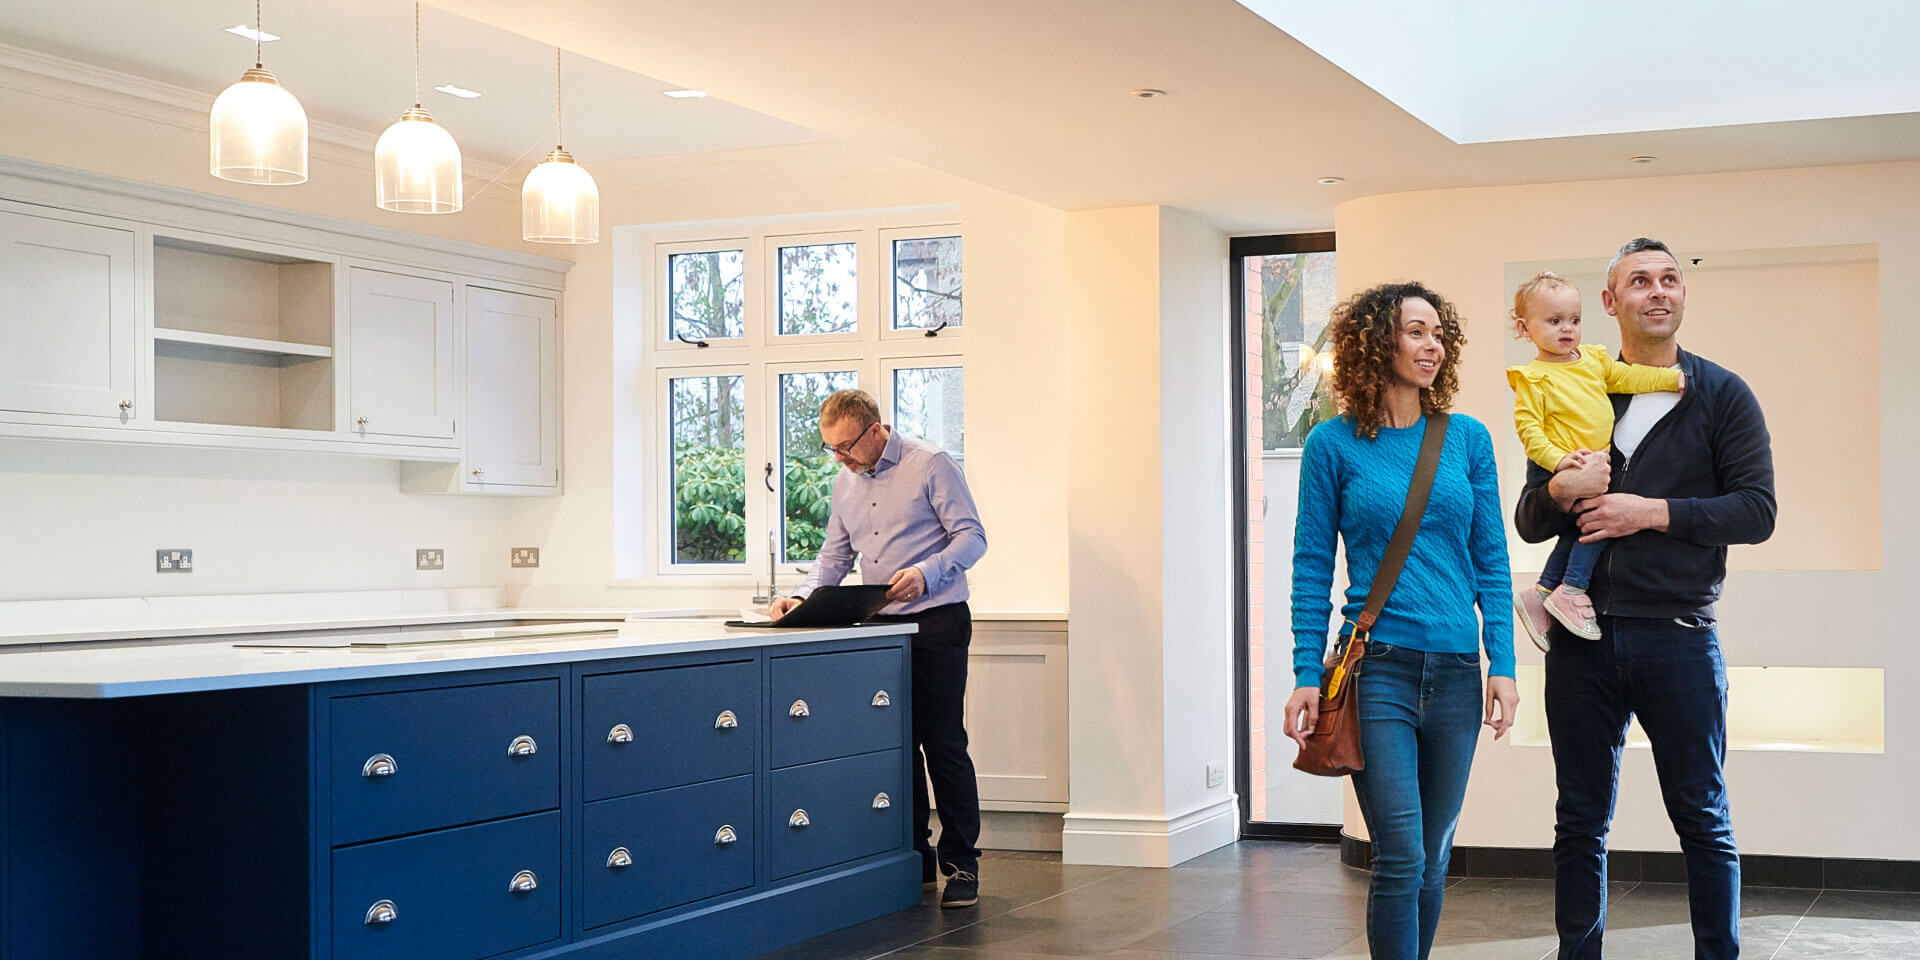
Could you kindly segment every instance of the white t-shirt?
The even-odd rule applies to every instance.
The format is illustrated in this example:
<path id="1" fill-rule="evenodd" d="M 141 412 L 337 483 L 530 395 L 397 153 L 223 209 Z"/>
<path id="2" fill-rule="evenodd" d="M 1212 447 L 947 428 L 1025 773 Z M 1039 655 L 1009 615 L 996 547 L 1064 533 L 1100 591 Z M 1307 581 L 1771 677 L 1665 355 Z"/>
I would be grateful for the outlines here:
<path id="1" fill-rule="evenodd" d="M 1677 392 L 1656 392 L 1633 395 L 1624 413 L 1617 419 L 1613 434 L 1613 445 L 1630 462 L 1652 427 L 1677 405 L 1682 395 Z M 1676 362 L 1670 369 L 1680 369 Z"/>

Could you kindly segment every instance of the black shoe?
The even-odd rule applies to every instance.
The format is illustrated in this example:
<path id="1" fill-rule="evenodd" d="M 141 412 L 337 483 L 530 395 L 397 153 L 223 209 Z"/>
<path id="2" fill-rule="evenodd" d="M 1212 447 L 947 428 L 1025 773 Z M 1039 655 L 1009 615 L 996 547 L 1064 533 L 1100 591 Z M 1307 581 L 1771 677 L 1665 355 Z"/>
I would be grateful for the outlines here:
<path id="1" fill-rule="evenodd" d="M 940 907 L 945 908 L 960 908 L 974 906 L 978 901 L 978 876 L 974 873 L 962 870 L 956 870 L 948 878 L 940 899 Z"/>

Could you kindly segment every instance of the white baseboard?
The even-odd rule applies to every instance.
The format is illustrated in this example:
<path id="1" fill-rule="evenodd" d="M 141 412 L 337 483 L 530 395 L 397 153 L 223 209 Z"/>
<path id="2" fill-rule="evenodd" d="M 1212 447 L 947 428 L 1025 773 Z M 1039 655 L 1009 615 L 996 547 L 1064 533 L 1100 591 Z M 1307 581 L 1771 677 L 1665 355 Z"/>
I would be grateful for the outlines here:
<path id="1" fill-rule="evenodd" d="M 1172 818 L 1141 818 L 1067 812 L 1061 834 L 1063 861 L 1069 864 L 1170 867 L 1236 841 L 1238 822 L 1237 796 L 1231 796 Z"/>

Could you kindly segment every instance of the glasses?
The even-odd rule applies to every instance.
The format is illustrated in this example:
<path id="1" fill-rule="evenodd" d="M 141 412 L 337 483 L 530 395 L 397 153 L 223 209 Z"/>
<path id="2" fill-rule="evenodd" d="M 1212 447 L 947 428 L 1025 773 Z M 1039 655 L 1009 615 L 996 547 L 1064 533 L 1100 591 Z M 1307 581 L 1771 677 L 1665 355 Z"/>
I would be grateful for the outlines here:
<path id="1" fill-rule="evenodd" d="M 858 445 L 878 422 L 871 423 L 857 436 L 852 440 L 840 445 L 831 445 L 823 442 L 820 446 L 823 451 L 840 456 L 849 456 L 853 448 Z"/>

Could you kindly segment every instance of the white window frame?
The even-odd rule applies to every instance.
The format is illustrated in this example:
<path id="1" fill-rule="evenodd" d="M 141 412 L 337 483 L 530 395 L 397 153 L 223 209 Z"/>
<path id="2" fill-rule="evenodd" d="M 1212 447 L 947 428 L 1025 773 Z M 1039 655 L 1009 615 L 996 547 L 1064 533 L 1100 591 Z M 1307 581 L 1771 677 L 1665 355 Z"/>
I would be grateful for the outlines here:
<path id="1" fill-rule="evenodd" d="M 880 230 L 879 270 L 884 274 L 879 319 L 881 338 L 887 340 L 926 341 L 929 345 L 959 340 L 964 334 L 966 323 L 964 300 L 962 306 L 962 324 L 950 326 L 929 337 L 926 328 L 911 328 L 895 329 L 895 279 L 893 259 L 895 241 L 956 237 L 962 241 L 962 288 L 964 297 L 966 245 L 959 223 L 919 227 Z"/>
<path id="2" fill-rule="evenodd" d="M 892 370 L 900 366 L 966 366 L 952 327 L 932 339 L 913 329 L 888 337 L 893 282 L 891 240 L 965 235 L 949 207 L 824 218 L 787 218 L 689 225 L 636 232 L 638 274 L 644 287 L 632 300 L 639 309 L 640 382 L 647 385 L 634 416 L 641 422 L 640 484 L 616 495 L 637 497 L 636 509 L 615 512 L 640 519 L 638 534 L 616 533 L 616 553 L 642 562 L 637 578 L 614 582 L 739 585 L 765 581 L 767 546 L 782 528 L 780 502 L 763 486 L 764 466 L 780 454 L 779 377 L 783 373 L 849 370 L 881 406 L 883 421 L 892 423 Z M 745 546 L 742 563 L 675 563 L 673 556 L 672 462 L 669 381 L 682 377 L 743 375 L 745 379 Z M 824 242 L 853 242 L 858 246 L 856 300 L 860 321 L 853 334 L 779 335 L 778 248 Z M 743 249 L 743 336 L 696 347 L 668 338 L 667 255 Z M 781 560 L 780 580 L 793 583 L 810 563 Z"/>
<path id="3" fill-rule="evenodd" d="M 761 293 L 758 280 L 751 267 L 752 253 L 747 237 L 736 237 L 658 244 L 650 261 L 649 288 L 656 291 L 654 311 L 659 320 L 650 327 L 654 332 L 653 346 L 657 349 L 667 351 L 689 351 L 750 345 L 752 333 L 750 321 L 756 311 Z M 735 338 L 714 338 L 707 341 L 708 348 L 681 341 L 673 336 L 670 322 L 671 271 L 670 258 L 677 255 L 725 252 L 739 250 L 743 258 L 742 295 L 742 336 Z"/>
<path id="4" fill-rule="evenodd" d="M 868 339 L 874 324 L 875 299 L 871 292 L 876 260 L 870 239 L 862 237 L 862 231 L 835 231 L 837 232 L 770 235 L 764 240 L 763 281 L 767 304 L 762 316 L 764 327 L 762 343 L 767 346 L 812 343 L 853 343 Z M 853 292 L 855 311 L 855 328 L 849 332 L 818 334 L 787 334 L 781 332 L 783 300 L 780 254 L 781 248 L 833 245 L 850 244 L 855 247 L 855 288 Z"/>

